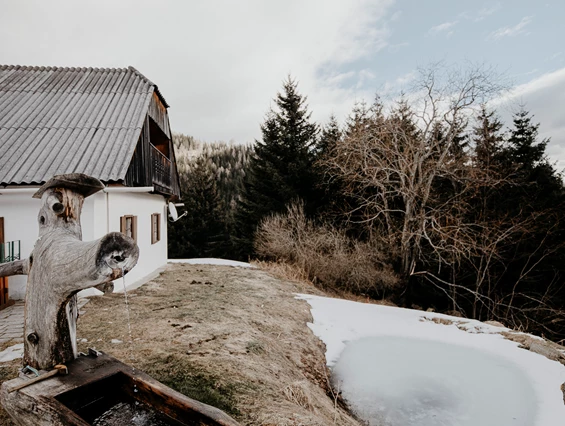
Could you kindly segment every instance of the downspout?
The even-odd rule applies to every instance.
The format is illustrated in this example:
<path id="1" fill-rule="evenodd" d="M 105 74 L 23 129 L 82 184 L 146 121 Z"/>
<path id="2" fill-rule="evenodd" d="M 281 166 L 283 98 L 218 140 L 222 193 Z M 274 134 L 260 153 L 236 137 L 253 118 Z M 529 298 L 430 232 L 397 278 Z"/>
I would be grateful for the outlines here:
<path id="1" fill-rule="evenodd" d="M 106 232 L 107 234 L 110 232 L 109 219 L 110 221 L 109 206 L 109 194 L 107 191 L 103 191 L 105 192 L 106 200 L 106 220 L 107 218 L 106 225 Z"/>

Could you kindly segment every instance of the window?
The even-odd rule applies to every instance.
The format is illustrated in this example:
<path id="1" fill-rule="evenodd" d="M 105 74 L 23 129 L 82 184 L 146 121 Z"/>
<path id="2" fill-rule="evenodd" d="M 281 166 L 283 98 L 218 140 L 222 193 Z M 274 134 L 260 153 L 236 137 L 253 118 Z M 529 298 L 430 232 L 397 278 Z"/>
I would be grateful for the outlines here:
<path id="1" fill-rule="evenodd" d="M 137 216 L 125 215 L 120 218 L 120 232 L 129 237 L 137 241 Z"/>
<path id="2" fill-rule="evenodd" d="M 161 215 L 158 213 L 153 213 L 151 217 L 151 243 L 154 244 L 160 241 L 160 221 Z"/>

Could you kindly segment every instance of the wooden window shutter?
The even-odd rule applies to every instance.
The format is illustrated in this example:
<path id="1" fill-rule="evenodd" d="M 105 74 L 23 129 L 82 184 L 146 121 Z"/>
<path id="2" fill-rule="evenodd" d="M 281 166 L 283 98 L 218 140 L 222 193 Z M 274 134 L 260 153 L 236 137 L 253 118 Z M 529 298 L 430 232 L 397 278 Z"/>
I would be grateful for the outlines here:
<path id="1" fill-rule="evenodd" d="M 160 241 L 160 226 L 161 228 L 160 220 L 161 216 L 159 213 L 155 213 L 151 215 L 151 243 L 154 244 Z"/>
<path id="2" fill-rule="evenodd" d="M 161 229 L 161 214 L 156 214 L 156 227 L 157 225 L 156 234 L 156 240 L 159 241 L 160 241 Z"/>
<path id="3" fill-rule="evenodd" d="M 137 216 L 132 216 L 132 237 L 137 243 Z"/>

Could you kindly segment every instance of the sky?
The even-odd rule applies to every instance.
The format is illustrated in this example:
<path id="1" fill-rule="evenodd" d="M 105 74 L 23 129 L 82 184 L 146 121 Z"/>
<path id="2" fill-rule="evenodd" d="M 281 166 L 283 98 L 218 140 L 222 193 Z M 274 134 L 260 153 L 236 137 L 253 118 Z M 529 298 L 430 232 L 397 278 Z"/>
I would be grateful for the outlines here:
<path id="1" fill-rule="evenodd" d="M 464 67 L 473 64 L 483 64 L 503 76 L 508 90 L 499 96 L 496 109 L 508 125 L 512 114 L 521 103 L 534 114 L 542 137 L 552 137 L 547 152 L 560 169 L 565 168 L 565 2 L 558 0 L 536 2 L 529 0 L 507 0 L 484 2 L 437 0 L 176 0 L 147 1 L 143 0 L 0 0 L 0 64 L 12 65 L 119 67 L 134 66 L 156 84 L 170 105 L 170 119 L 173 130 L 206 141 L 232 141 L 246 144 L 260 138 L 260 126 L 289 74 L 298 82 L 299 91 L 305 95 L 314 120 L 323 124 L 332 113 L 343 123 L 356 101 L 372 101 L 376 94 L 394 96 L 414 82 L 418 69 L 437 62 Z"/>

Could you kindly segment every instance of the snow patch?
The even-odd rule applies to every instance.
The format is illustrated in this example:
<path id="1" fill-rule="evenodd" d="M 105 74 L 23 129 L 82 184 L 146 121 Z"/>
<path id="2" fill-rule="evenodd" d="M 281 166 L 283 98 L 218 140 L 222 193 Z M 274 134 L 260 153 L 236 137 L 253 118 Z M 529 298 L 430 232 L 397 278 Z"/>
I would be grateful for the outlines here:
<path id="1" fill-rule="evenodd" d="M 296 295 L 310 304 L 313 321 L 308 327 L 326 344 L 326 359 L 329 366 L 334 368 L 334 376 L 340 381 L 345 396 L 361 415 L 368 415 L 367 420 L 392 425 L 491 425 L 562 426 L 565 415 L 565 407 L 560 387 L 565 381 L 565 368 L 559 363 L 532 352 L 518 348 L 518 343 L 507 340 L 499 333 L 507 329 L 476 321 L 439 314 L 309 295 Z M 495 390 L 497 397 L 492 396 L 490 389 Z"/>
<path id="2" fill-rule="evenodd" d="M 225 259 L 211 258 L 196 258 L 192 259 L 169 259 L 168 262 L 171 263 L 180 263 L 196 265 L 209 265 L 230 266 L 248 268 L 255 268 L 249 263 L 243 262 Z"/>
<path id="3" fill-rule="evenodd" d="M 22 358 L 24 349 L 24 345 L 23 343 L 19 343 L 9 347 L 4 350 L 0 352 L 0 363 L 8 362 L 19 358 Z"/>

